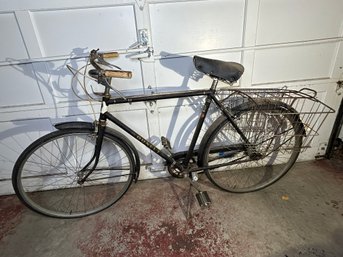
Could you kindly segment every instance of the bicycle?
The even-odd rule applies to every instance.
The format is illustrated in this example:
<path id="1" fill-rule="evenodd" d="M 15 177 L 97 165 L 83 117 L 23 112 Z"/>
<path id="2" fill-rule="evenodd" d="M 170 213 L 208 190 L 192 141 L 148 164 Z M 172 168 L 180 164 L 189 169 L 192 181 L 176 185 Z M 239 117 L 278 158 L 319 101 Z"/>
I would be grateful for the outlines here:
<path id="1" fill-rule="evenodd" d="M 107 126 L 107 122 L 112 122 L 163 159 L 170 174 L 177 178 L 187 178 L 197 191 L 196 197 L 201 206 L 208 206 L 211 201 L 206 191 L 201 191 L 196 184 L 199 173 L 204 173 L 213 184 L 225 191 L 241 193 L 259 190 L 271 185 L 287 173 L 296 161 L 300 152 L 308 147 L 312 136 L 316 133 L 328 114 L 334 112 L 331 108 L 316 99 L 315 93 L 306 89 L 298 91 L 283 89 L 217 89 L 218 82 L 222 81 L 231 84 L 239 80 L 245 70 L 241 64 L 194 56 L 194 64 L 197 70 L 211 77 L 212 83 L 211 88 L 204 90 L 192 90 L 180 92 L 160 93 L 148 95 L 124 96 L 111 86 L 111 78 L 130 78 L 133 74 L 109 63 L 104 59 L 118 57 L 118 52 L 101 53 L 97 50 L 91 50 L 89 60 L 93 68 L 88 71 L 88 75 L 105 87 L 101 95 L 101 105 L 99 117 L 95 122 L 65 122 L 54 125 L 57 130 L 38 139 L 25 149 L 14 165 L 12 179 L 14 190 L 21 201 L 29 208 L 43 215 L 60 218 L 73 218 L 91 215 L 109 207 L 119 200 L 128 190 L 133 181 L 137 182 L 140 170 L 140 158 L 135 146 L 126 136 Z M 188 150 L 174 153 L 168 139 L 161 137 L 162 149 L 151 143 L 109 112 L 107 108 L 112 105 L 176 98 L 196 97 L 202 95 L 205 99 Z M 200 145 L 195 146 L 211 105 L 215 106 L 220 113 L 219 117 L 211 124 L 201 140 Z M 112 98 L 111 90 L 116 92 L 120 95 Z M 307 102 L 312 104 L 309 110 Z"/>

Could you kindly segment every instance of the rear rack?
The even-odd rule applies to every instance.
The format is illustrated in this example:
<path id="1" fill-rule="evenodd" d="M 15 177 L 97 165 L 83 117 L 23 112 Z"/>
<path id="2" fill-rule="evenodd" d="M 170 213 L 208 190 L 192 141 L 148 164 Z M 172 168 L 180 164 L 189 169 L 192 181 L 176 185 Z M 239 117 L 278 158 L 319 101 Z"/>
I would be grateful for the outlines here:
<path id="1" fill-rule="evenodd" d="M 329 114 L 335 112 L 333 108 L 330 107 L 316 98 L 317 92 L 308 88 L 304 88 L 298 91 L 286 89 L 258 89 L 225 89 L 219 90 L 216 92 L 225 104 L 232 108 L 246 102 L 250 102 L 255 103 L 257 107 L 257 102 L 265 101 L 269 104 L 280 104 L 280 102 L 291 107 L 287 112 L 283 112 L 278 115 L 282 115 L 291 114 L 298 115 L 304 126 L 305 132 L 303 139 L 301 152 L 311 147 L 311 143 L 314 137 L 315 136 L 319 135 L 319 131 L 324 122 Z"/>

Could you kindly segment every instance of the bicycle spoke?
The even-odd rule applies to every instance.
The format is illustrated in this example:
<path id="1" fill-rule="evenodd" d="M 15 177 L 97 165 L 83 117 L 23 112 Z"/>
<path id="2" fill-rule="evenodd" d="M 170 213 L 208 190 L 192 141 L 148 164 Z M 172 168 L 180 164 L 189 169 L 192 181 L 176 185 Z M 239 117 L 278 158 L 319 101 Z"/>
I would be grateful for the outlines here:
<path id="1" fill-rule="evenodd" d="M 82 168 L 88 163 L 94 152 L 96 140 L 92 140 L 93 134 L 87 130 L 80 132 L 76 130 L 72 130 L 73 134 L 67 131 L 57 131 L 50 134 L 46 135 L 44 140 L 37 141 L 30 151 L 21 160 L 23 164 L 18 164 L 20 168 L 20 172 L 18 174 L 20 182 L 18 185 L 24 200 L 33 209 L 46 215 L 58 217 L 78 217 L 88 215 L 108 207 L 118 200 L 126 191 L 133 179 L 133 160 L 129 149 L 119 141 L 105 135 L 97 165 L 90 175 L 80 186 L 79 181 L 83 174 L 93 169 L 87 169 L 81 173 Z"/>
<path id="2" fill-rule="evenodd" d="M 284 115 L 284 109 L 280 109 L 276 106 L 266 105 L 253 105 L 253 108 L 243 104 L 236 121 L 238 126 L 250 143 L 245 149 L 240 149 L 234 150 L 234 145 L 243 145 L 240 136 L 228 121 L 223 117 L 218 118 L 217 124 L 218 128 L 212 130 L 217 134 L 207 135 L 209 139 L 205 158 L 206 174 L 213 183 L 225 190 L 236 192 L 247 192 L 260 189 L 271 184 L 287 172 L 297 157 L 301 144 L 301 137 L 297 137 L 299 129 L 293 122 L 293 117 L 289 115 Z M 228 150 L 225 150 L 226 145 Z"/>

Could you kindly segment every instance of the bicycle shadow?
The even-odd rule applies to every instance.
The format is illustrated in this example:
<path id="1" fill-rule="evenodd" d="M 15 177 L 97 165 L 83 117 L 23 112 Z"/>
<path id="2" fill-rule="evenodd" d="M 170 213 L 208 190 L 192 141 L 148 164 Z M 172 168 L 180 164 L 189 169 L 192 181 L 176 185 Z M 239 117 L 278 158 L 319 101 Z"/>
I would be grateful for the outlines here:
<path id="1" fill-rule="evenodd" d="M 73 48 L 67 58 L 59 59 L 53 59 L 49 61 L 41 62 L 32 62 L 29 60 L 23 64 L 17 64 L 17 59 L 7 58 L 6 61 L 11 64 L 10 68 L 18 72 L 31 79 L 39 88 L 43 102 L 48 106 L 43 108 L 40 112 L 39 117 L 17 120 L 15 119 L 7 121 L 0 132 L 0 143 L 2 150 L 0 153 L 0 162 L 3 168 L 1 178 L 6 178 L 11 173 L 13 165 L 15 161 L 23 150 L 31 143 L 39 137 L 53 130 L 53 124 L 60 121 L 73 120 L 77 117 L 77 120 L 90 122 L 94 120 L 90 117 L 93 113 L 87 110 L 84 104 L 81 108 L 79 104 L 80 100 L 74 94 L 78 94 L 82 99 L 88 96 L 79 88 L 77 79 L 70 79 L 73 77 L 67 67 L 67 64 L 76 71 L 87 62 L 88 52 L 87 48 Z M 139 151 L 143 164 L 151 161 L 150 154 L 142 151 Z M 128 95 L 136 93 L 128 91 Z M 65 105 L 60 109 L 61 103 Z M 99 111 L 97 107 L 95 112 Z M 155 140 L 152 136 L 151 140 Z"/>
<path id="2" fill-rule="evenodd" d="M 43 102 L 49 107 L 44 107 L 40 110 L 41 114 L 36 118 L 27 117 L 27 119 L 16 119 L 11 117 L 2 124 L 2 129 L 0 133 L 0 143 L 1 147 L 0 158 L 0 162 L 3 168 L 0 177 L 5 179 L 11 173 L 13 165 L 15 161 L 23 150 L 31 143 L 39 137 L 53 130 L 51 119 L 58 119 L 62 117 L 57 107 L 59 102 L 76 101 L 75 97 L 73 97 L 71 88 L 63 88 L 61 80 L 70 76 L 70 73 L 66 66 L 67 64 L 76 69 L 80 66 L 80 62 L 84 62 L 85 57 L 77 58 L 86 55 L 86 48 L 74 48 L 71 52 L 68 58 L 62 61 L 32 62 L 29 60 L 17 65 L 17 60 L 12 58 L 6 58 L 6 62 L 10 63 L 9 67 L 29 78 L 38 86 Z M 72 116 L 75 112 L 83 114 L 83 110 L 78 108 L 77 104 L 72 104 L 72 107 L 68 108 L 66 112 L 63 116 L 65 117 Z M 81 115 L 80 120 L 91 121 L 85 115 Z M 36 111 L 28 106 L 27 113 L 33 113 Z M 60 62 L 60 66 L 55 64 Z"/>
<path id="3" fill-rule="evenodd" d="M 88 54 L 88 48 L 82 48 L 78 47 L 71 50 L 69 56 L 60 60 L 54 60 L 43 62 L 26 62 L 31 65 L 14 64 L 17 60 L 7 58 L 6 62 L 13 63 L 12 68 L 37 82 L 40 90 L 45 92 L 41 95 L 49 107 L 39 115 L 39 117 L 34 119 L 10 120 L 11 127 L 0 132 L 0 144 L 4 149 L 8 149 L 10 154 L 4 153 L 0 153 L 1 163 L 5 166 L 6 173 L 10 173 L 15 161 L 19 155 L 29 144 L 39 137 L 53 130 L 52 124 L 58 121 L 75 120 L 86 121 L 90 122 L 94 120 L 91 117 L 92 113 L 88 107 L 78 105 L 80 100 L 73 94 L 76 93 L 82 98 L 87 96 L 78 86 L 78 80 L 71 80 L 72 76 L 66 65 L 68 65 L 77 70 L 86 63 Z M 166 137 L 169 138 L 173 137 L 175 142 L 174 146 L 175 150 L 186 149 L 197 122 L 199 112 L 205 97 L 178 98 L 176 105 L 172 107 L 171 118 L 167 126 Z M 195 84 L 201 80 L 203 75 L 194 68 L 192 57 L 179 55 L 175 55 L 165 52 L 161 52 L 162 57 L 159 61 L 159 65 L 164 69 L 176 74 L 183 79 L 177 85 L 156 87 L 159 92 L 174 91 L 186 91 L 190 89 L 189 84 L 191 82 Z M 139 149 L 139 154 L 143 165 L 151 162 L 151 154 Z M 188 106 L 190 110 L 185 122 L 180 122 L 179 118 L 183 111 L 183 106 Z M 152 136 L 147 139 L 157 144 L 161 143 L 159 138 Z M 60 112 L 59 103 L 65 103 L 63 109 L 63 113 Z M 210 124 L 210 120 L 206 118 L 205 125 Z M 124 94 L 136 94 L 129 90 Z M 40 124 L 44 119 L 47 123 Z M 76 89 L 75 93 L 71 88 Z M 95 112 L 99 111 L 97 107 Z M 7 141 L 11 141 L 10 145 Z"/>
<path id="4" fill-rule="evenodd" d="M 205 96 L 198 96 L 194 97 L 178 98 L 171 115 L 171 118 L 165 136 L 169 139 L 174 138 L 173 146 L 174 150 L 186 150 L 193 134 L 198 121 L 200 112 L 205 100 Z M 204 88 L 204 83 L 202 80 L 204 78 L 204 74 L 196 70 L 196 69 L 193 63 L 193 57 L 184 55 L 177 55 L 166 52 L 161 52 L 160 55 L 159 65 L 164 69 L 168 70 L 168 72 L 172 71 L 174 74 L 170 73 L 172 76 L 175 75 L 182 78 L 178 85 L 172 87 L 172 91 L 186 91 L 191 89 L 190 84 L 196 89 Z M 201 135 L 206 131 L 208 127 L 213 121 L 211 115 L 215 110 L 211 107 L 209 113 L 206 117 Z M 179 119 L 185 109 L 186 109 L 188 115 L 185 121 L 179 121 Z M 159 91 L 170 91 L 170 87 L 161 87 Z M 212 84 L 206 84 L 205 88 L 209 89 Z"/>
<path id="5" fill-rule="evenodd" d="M 78 99 L 72 94 L 74 94 L 70 88 L 76 87 L 77 81 L 75 80 L 71 80 L 69 86 L 65 88 L 62 87 L 63 84 L 62 79 L 65 78 L 69 78 L 71 74 L 67 67 L 67 65 L 71 66 L 74 69 L 78 69 L 81 63 L 85 63 L 86 57 L 79 57 L 82 56 L 86 56 L 87 54 L 86 48 L 74 48 L 70 53 L 68 58 L 65 58 L 61 64 L 57 66 L 55 63 L 62 62 L 58 60 L 54 60 L 43 62 L 37 62 L 15 65 L 11 65 L 11 68 L 19 72 L 37 82 L 41 90 L 47 92 L 43 97 L 45 102 L 54 107 L 55 114 L 53 115 L 58 116 L 58 111 L 57 104 L 60 102 L 75 101 Z M 15 60 L 7 57 L 6 61 L 10 63 Z M 65 116 L 72 115 L 70 110 Z M 25 65 L 30 64 L 32 65 Z"/>

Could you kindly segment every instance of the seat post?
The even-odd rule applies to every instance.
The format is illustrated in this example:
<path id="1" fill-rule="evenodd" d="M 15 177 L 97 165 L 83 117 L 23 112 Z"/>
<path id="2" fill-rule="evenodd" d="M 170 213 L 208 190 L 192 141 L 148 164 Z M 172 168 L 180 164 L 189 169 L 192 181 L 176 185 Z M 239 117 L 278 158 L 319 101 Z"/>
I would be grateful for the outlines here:
<path id="1" fill-rule="evenodd" d="M 211 86 L 211 90 L 215 91 L 218 84 L 218 78 L 213 78 L 213 81 Z"/>

